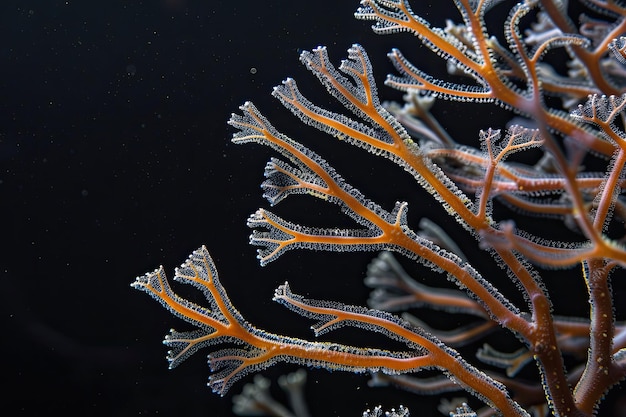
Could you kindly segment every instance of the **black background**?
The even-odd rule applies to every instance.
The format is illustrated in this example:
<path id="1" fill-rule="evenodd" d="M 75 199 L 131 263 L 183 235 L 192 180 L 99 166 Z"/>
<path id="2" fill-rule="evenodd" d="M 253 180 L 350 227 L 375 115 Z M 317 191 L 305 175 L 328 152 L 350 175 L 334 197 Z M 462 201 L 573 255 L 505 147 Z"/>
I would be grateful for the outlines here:
<path id="1" fill-rule="evenodd" d="M 151 299 L 129 287 L 134 278 L 163 264 L 169 273 L 201 244 L 207 244 L 233 302 L 250 322 L 267 330 L 311 339 L 310 323 L 270 301 L 274 287 L 289 279 L 295 292 L 316 298 L 363 305 L 368 294 L 361 281 L 372 254 L 289 253 L 265 268 L 258 267 L 254 248 L 247 245 L 246 217 L 258 207 L 267 207 L 259 189 L 263 167 L 272 152 L 254 145 L 242 147 L 231 144 L 227 118 L 244 100 L 253 100 L 275 125 L 320 152 L 355 186 L 389 210 L 397 199 L 409 201 L 413 225 L 422 215 L 437 216 L 440 210 L 399 168 L 302 126 L 268 94 L 287 75 L 297 79 L 302 90 L 312 99 L 332 106 L 316 79 L 298 64 L 299 50 L 326 44 L 335 63 L 355 41 L 363 44 L 371 55 L 379 82 L 391 69 L 384 54 L 397 45 L 409 56 L 425 52 L 410 35 L 376 36 L 369 29 L 370 23 L 354 20 L 355 1 L 284 2 L 163 0 L 147 1 L 4 1 L 0 6 L 0 262 L 3 371 L 4 385 L 3 415 L 151 415 L 230 416 L 231 398 L 219 398 L 205 386 L 209 371 L 200 352 L 178 368 L 168 372 L 161 339 L 170 327 L 187 328 Z M 308 394 L 314 415 L 359 415 L 365 409 L 382 403 L 387 409 L 405 403 L 422 417 L 435 407 L 437 399 L 422 400 L 391 389 L 368 390 L 366 376 L 316 370 L 309 373 Z M 450 131 L 474 138 L 478 129 L 498 124 L 498 108 L 451 105 L 437 110 Z M 333 208 L 303 196 L 274 209 L 287 219 L 317 226 L 341 226 L 350 224 Z M 454 7 L 447 3 L 415 8 L 440 25 L 444 21 L 438 7 Z M 344 336 L 327 335 L 327 340 L 377 342 L 380 338 L 356 339 L 357 331 Z M 280 365 L 264 373 L 272 379 L 297 367 Z M 433 59 L 415 63 L 429 71 L 443 68 Z M 460 242 L 472 254 L 473 239 L 461 233 Z M 585 312 L 584 288 L 576 287 L 580 294 L 575 301 Z M 383 98 L 399 99 L 400 95 L 381 86 Z M 442 220 L 451 232 L 458 231 L 451 219 Z M 242 381 L 232 388 L 232 394 L 241 392 Z M 492 267 L 488 257 L 477 266 Z"/>

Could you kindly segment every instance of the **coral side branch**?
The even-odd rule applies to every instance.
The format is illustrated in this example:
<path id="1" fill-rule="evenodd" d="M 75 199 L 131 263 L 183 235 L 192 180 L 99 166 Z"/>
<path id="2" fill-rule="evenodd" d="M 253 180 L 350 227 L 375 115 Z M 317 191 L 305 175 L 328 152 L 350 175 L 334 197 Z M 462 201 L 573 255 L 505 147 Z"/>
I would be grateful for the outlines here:
<path id="1" fill-rule="evenodd" d="M 202 347 L 219 345 L 234 346 L 215 349 L 208 355 L 212 373 L 208 385 L 217 393 L 222 395 L 238 380 L 249 373 L 263 369 L 279 362 L 290 362 L 304 365 L 356 372 L 382 372 L 390 374 L 413 372 L 432 367 L 446 370 L 452 378 L 499 408 L 519 411 L 519 406 L 507 395 L 504 387 L 467 363 L 453 350 L 447 347 L 431 335 L 388 313 L 330 302 L 309 300 L 292 293 L 287 283 L 277 289 L 273 299 L 300 314 L 319 321 L 313 328 L 318 335 L 346 325 L 383 333 L 390 338 L 403 341 L 410 350 L 403 352 L 394 352 L 380 349 L 355 347 L 327 342 L 314 342 L 277 335 L 260 330 L 248 323 L 232 305 L 218 278 L 215 266 L 206 248 L 202 247 L 194 252 L 185 263 L 176 269 L 175 280 L 192 285 L 203 292 L 209 307 L 202 307 L 180 297 L 173 292 L 161 268 L 155 272 L 138 277 L 132 286 L 147 293 L 159 301 L 174 314 L 197 327 L 195 331 L 182 333 L 173 330 L 163 342 L 173 349 L 167 354 L 172 368 Z"/>

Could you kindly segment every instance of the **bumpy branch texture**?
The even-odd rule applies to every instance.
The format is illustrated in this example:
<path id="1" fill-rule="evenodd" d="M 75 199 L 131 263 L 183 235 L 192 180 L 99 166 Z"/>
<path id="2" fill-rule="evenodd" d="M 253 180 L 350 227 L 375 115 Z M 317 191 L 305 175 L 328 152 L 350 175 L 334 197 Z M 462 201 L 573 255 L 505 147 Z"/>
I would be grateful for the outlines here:
<path id="1" fill-rule="evenodd" d="M 406 347 L 392 352 L 383 346 L 354 346 L 298 339 L 265 332 L 249 324 L 230 302 L 206 248 L 200 248 L 175 272 L 175 280 L 193 285 L 205 294 L 206 308 L 175 295 L 161 269 L 138 278 L 133 286 L 152 295 L 174 314 L 198 328 L 190 332 L 172 332 L 164 341 L 172 349 L 167 356 L 173 368 L 201 347 L 209 346 L 210 388 L 222 395 L 240 378 L 283 361 L 336 370 L 371 373 L 373 385 L 389 384 L 422 394 L 436 394 L 462 388 L 484 402 L 480 415 L 528 416 L 550 412 L 560 416 L 593 416 L 607 392 L 626 376 L 626 324 L 616 320 L 611 279 L 624 279 L 626 201 L 624 197 L 626 153 L 625 113 L 626 101 L 626 8 L 614 0 L 584 0 L 589 15 L 569 16 L 566 3 L 556 0 L 514 2 L 455 0 L 445 27 L 436 27 L 414 12 L 407 0 L 363 0 L 354 16 L 372 22 L 376 34 L 410 33 L 447 63 L 450 75 L 441 78 L 421 70 L 395 48 L 388 56 L 398 72 L 385 81 L 389 87 L 406 92 L 405 104 L 380 102 L 370 60 L 361 45 L 353 45 L 339 67 L 332 64 L 324 47 L 302 53 L 301 61 L 343 107 L 341 114 L 318 106 L 303 95 L 293 79 L 286 79 L 272 94 L 303 123 L 388 160 L 405 171 L 494 258 L 503 271 L 480 271 L 446 232 L 426 218 L 417 227 L 408 223 L 406 201 L 388 210 L 348 183 L 323 157 L 278 130 L 252 103 L 245 103 L 228 123 L 236 129 L 232 142 L 267 145 L 279 154 L 265 166 L 264 196 L 273 207 L 292 194 L 306 194 L 336 205 L 357 224 L 354 228 L 320 228 L 297 224 L 262 208 L 247 219 L 262 266 L 296 248 L 329 251 L 383 251 L 370 266 L 365 284 L 373 289 L 368 308 L 305 298 L 292 292 L 287 282 L 276 290 L 274 300 L 300 315 L 313 319 L 315 336 L 348 326 L 382 334 Z M 457 142 L 430 111 L 436 98 L 502 106 L 516 115 L 515 123 L 476 132 L 474 144 Z M 565 317 L 554 314 L 544 280 L 549 280 L 549 269 L 569 268 L 569 279 L 582 279 L 588 291 L 588 318 Z M 521 344 L 515 352 L 502 352 L 486 344 L 471 358 L 464 358 L 454 349 L 474 343 L 501 328 L 513 333 Z M 393 315 L 416 307 L 475 317 L 474 321 L 451 330 L 439 330 L 411 314 Z M 437 271 L 457 285 L 458 289 L 432 287 L 410 277 L 388 250 Z M 525 217 L 547 217 L 577 239 L 557 241 L 522 230 Z M 505 273 L 527 302 L 518 306 L 494 286 L 493 274 Z M 501 33 L 488 33 L 487 22 L 494 6 L 510 8 Z M 516 378 L 517 373 L 534 363 L 542 378 L 533 382 Z M 433 368 L 442 370 L 442 378 L 419 378 L 418 371 Z M 467 404 L 452 410 L 451 415 L 473 415 Z M 409 414 L 403 407 L 397 415 Z"/>

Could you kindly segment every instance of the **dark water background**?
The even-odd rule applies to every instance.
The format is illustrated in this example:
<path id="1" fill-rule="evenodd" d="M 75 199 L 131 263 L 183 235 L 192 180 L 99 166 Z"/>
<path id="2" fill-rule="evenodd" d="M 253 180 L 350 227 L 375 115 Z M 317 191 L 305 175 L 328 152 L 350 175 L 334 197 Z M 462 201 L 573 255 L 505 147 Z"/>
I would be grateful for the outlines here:
<path id="1" fill-rule="evenodd" d="M 170 327 L 187 328 L 147 296 L 128 287 L 135 277 L 164 264 L 168 273 L 201 244 L 207 244 L 233 302 L 252 323 L 268 330 L 312 339 L 308 321 L 270 302 L 274 287 L 288 279 L 294 291 L 310 297 L 363 305 L 368 294 L 361 281 L 372 254 L 290 253 L 266 268 L 259 268 L 253 248 L 247 245 L 246 217 L 260 206 L 267 207 L 259 190 L 263 167 L 272 152 L 252 145 L 243 148 L 230 143 L 229 115 L 245 100 L 253 100 L 275 125 L 323 154 L 349 181 L 389 210 L 397 199 L 409 200 L 413 219 L 440 211 L 400 170 L 301 125 L 268 94 L 285 76 L 294 76 L 310 98 L 330 103 L 321 86 L 298 64 L 298 51 L 326 44 L 336 63 L 354 41 L 363 44 L 371 54 L 379 81 L 391 70 L 384 53 L 398 45 L 409 55 L 424 51 L 411 36 L 382 37 L 371 34 L 369 23 L 353 20 L 356 1 L 319 0 L 315 2 L 154 0 L 150 1 L 60 1 L 4 0 L 0 6 L 0 301 L 4 384 L 1 415 L 139 416 L 144 415 L 230 416 L 231 399 L 215 396 L 205 386 L 209 371 L 200 352 L 172 372 L 167 370 L 161 339 Z M 405 403 L 420 417 L 436 404 L 389 389 L 369 390 L 365 376 L 318 370 L 310 373 L 308 392 L 314 416 L 350 416 L 381 403 L 388 408 Z M 276 210 L 289 219 L 320 227 L 348 224 L 333 208 L 303 196 Z M 492 125 L 492 119 L 471 117 L 473 111 L 452 106 L 441 111 L 443 119 L 464 135 Z M 350 332 L 333 340 L 370 343 L 381 339 Z M 272 379 L 297 367 L 277 366 L 264 373 Z M 439 4 L 423 9 L 432 19 L 441 19 Z M 397 99 L 400 94 L 384 89 L 383 97 Z M 244 383 L 237 383 L 231 393 L 239 393 Z M 442 221 L 455 231 L 454 220 Z M 496 112 L 487 105 L 480 112 Z"/>

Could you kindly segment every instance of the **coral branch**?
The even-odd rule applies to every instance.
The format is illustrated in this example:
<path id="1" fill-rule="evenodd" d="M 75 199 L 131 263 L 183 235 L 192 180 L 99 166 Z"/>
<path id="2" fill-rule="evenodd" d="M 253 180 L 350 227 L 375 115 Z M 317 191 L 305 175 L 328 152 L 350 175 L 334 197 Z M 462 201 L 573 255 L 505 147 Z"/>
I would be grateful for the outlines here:
<path id="1" fill-rule="evenodd" d="M 406 31 L 447 63 L 448 74 L 434 74 L 416 66 L 396 48 L 388 55 L 397 73 L 387 77 L 386 85 L 406 93 L 406 104 L 381 103 L 370 59 L 361 45 L 353 45 L 339 67 L 332 64 L 325 46 L 301 53 L 300 61 L 340 104 L 342 110 L 330 111 L 304 97 L 295 80 L 287 78 L 271 94 L 302 123 L 385 159 L 405 171 L 468 233 L 459 237 L 423 217 L 418 229 L 411 228 L 405 202 L 379 204 L 367 198 L 312 149 L 278 131 L 252 103 L 246 102 L 228 123 L 236 129 L 232 141 L 238 144 L 255 143 L 270 147 L 282 157 L 270 159 L 264 170 L 263 195 L 273 207 L 292 195 L 308 195 L 336 205 L 356 224 L 353 228 L 312 227 L 291 222 L 285 216 L 261 208 L 249 217 L 250 243 L 258 247 L 258 258 L 264 266 L 293 249 L 334 251 L 383 251 L 369 267 L 365 284 L 372 288 L 368 308 L 306 298 L 293 293 L 286 282 L 276 290 L 273 300 L 316 322 L 312 327 L 317 337 L 346 326 L 382 334 L 401 350 L 298 339 L 266 332 L 249 324 L 229 301 L 207 249 L 202 246 L 176 271 L 174 280 L 192 285 L 204 294 L 208 306 L 200 306 L 177 295 L 170 287 L 162 268 L 137 278 L 133 286 L 148 293 L 171 312 L 196 327 L 193 331 L 170 333 L 165 339 L 170 367 L 175 367 L 200 348 L 210 346 L 211 388 L 222 396 L 241 377 L 281 362 L 375 375 L 370 385 L 392 385 L 422 394 L 438 394 L 460 387 L 478 397 L 491 409 L 475 412 L 463 403 L 451 416 L 522 416 L 552 414 L 563 417 L 589 417 L 594 415 L 606 393 L 626 377 L 626 323 L 616 321 L 618 304 L 609 279 L 626 266 L 626 131 L 626 8 L 614 0 L 582 0 L 593 14 L 570 15 L 575 8 L 560 0 L 520 0 L 491 23 L 489 14 L 501 1 L 451 0 L 456 9 L 440 28 L 415 13 L 407 0 L 362 0 L 355 17 L 373 22 L 373 31 L 382 35 Z M 449 133 L 431 110 L 437 98 L 473 103 L 493 103 L 516 114 L 506 128 L 490 118 L 480 133 Z M 559 302 L 576 277 L 587 287 L 587 318 L 558 315 Z M 413 279 L 387 250 L 396 252 L 456 284 L 456 289 Z M 425 309 L 438 311 L 438 315 L 464 314 L 458 323 L 445 327 L 419 314 Z M 483 338 L 502 330 L 516 337 L 520 346 L 503 348 Z M 258 398 L 240 397 L 242 408 L 252 410 L 271 402 L 257 386 Z M 473 237 L 477 247 L 487 251 L 498 268 L 486 267 L 467 246 Z M 542 378 L 536 382 L 517 379 L 534 363 Z M 568 269 L 567 282 L 553 282 L 549 269 Z M 475 348 L 474 363 L 462 357 L 454 348 Z M 412 374 L 434 367 L 444 375 L 418 378 Z M 489 31 L 493 22 L 505 29 L 500 41 Z M 551 221 L 535 226 L 526 216 L 545 217 Z M 383 187 L 396 187 L 395 177 L 387 175 Z M 401 407 L 389 415 L 408 415 L 408 409 Z M 381 416 L 381 407 L 363 415 Z M 455 113 L 454 122 L 463 123 L 462 115 Z M 522 308 L 508 299 L 526 301 Z"/>

